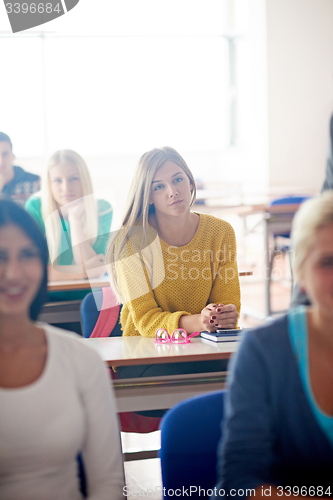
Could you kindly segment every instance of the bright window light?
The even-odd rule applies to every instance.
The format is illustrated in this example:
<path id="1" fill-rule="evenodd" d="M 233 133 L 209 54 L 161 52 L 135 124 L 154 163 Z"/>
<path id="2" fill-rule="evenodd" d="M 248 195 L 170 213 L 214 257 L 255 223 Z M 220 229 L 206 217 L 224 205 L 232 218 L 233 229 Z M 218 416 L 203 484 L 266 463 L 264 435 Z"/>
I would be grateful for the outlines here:
<path id="1" fill-rule="evenodd" d="M 138 38 L 48 38 L 45 43 L 47 118 L 47 127 L 49 138 L 48 147 L 51 151 L 66 145 L 90 155 L 105 155 L 123 153 L 141 152 L 156 146 L 169 145 L 185 150 L 213 150 L 226 146 L 226 90 L 225 69 L 227 65 L 226 41 L 221 37 L 194 38 L 180 37 Z"/>
<path id="2" fill-rule="evenodd" d="M 12 137 L 16 155 L 35 171 L 41 173 L 49 156 L 57 149 L 73 148 L 88 160 L 101 188 L 106 178 L 129 178 L 139 156 L 152 147 L 169 145 L 179 150 L 191 163 L 191 167 L 198 177 L 237 183 L 266 182 L 267 145 L 266 94 L 264 79 L 264 27 L 263 18 L 264 0 L 257 0 L 258 11 L 249 11 L 249 0 L 80 0 L 76 7 L 64 15 L 42 26 L 13 35 L 4 21 L 0 23 L 0 46 L 2 67 L 6 78 L 1 78 L 0 89 L 3 98 L 0 116 L 0 129 Z"/>
<path id="3" fill-rule="evenodd" d="M 0 130 L 8 134 L 12 138 L 15 154 L 24 154 L 28 156 L 39 156 L 43 154 L 45 137 L 44 130 L 44 87 L 42 62 L 42 46 L 39 38 L 18 38 L 0 37 L 1 71 L 0 86 L 1 100 L 0 123 Z"/>

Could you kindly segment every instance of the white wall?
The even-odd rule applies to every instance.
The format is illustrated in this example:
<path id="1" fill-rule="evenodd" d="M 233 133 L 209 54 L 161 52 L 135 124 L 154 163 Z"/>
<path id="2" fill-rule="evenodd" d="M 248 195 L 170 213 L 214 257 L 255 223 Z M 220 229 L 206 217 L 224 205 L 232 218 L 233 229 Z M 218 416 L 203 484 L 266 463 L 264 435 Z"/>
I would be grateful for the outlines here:
<path id="1" fill-rule="evenodd" d="M 292 192 L 307 191 L 318 191 L 323 181 L 328 137 L 328 121 L 333 108 L 333 0 L 249 0 L 249 24 L 242 50 L 248 63 L 239 70 L 239 94 L 242 113 L 239 147 L 213 151 L 181 151 L 196 176 L 206 179 L 209 189 L 212 184 L 218 188 L 227 184 L 238 185 L 243 193 L 263 193 L 268 185 L 277 194 L 285 190 Z M 103 185 L 113 186 L 120 206 L 125 198 L 132 172 L 143 150 L 126 157 L 86 158 L 92 172 L 97 190 Z M 28 170 L 42 172 L 47 159 L 19 159 L 18 163 Z"/>
<path id="2" fill-rule="evenodd" d="M 268 82 L 269 136 L 269 180 L 271 188 L 278 185 L 319 190 L 323 181 L 328 143 L 328 119 L 333 110 L 333 0 L 267 0 L 267 36 Z"/>

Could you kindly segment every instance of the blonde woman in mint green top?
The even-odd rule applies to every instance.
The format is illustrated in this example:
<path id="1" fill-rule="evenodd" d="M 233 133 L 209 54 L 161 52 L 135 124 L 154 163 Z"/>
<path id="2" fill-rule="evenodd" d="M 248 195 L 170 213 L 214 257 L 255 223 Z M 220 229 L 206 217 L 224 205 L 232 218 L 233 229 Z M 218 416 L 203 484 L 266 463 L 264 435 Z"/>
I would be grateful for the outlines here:
<path id="1" fill-rule="evenodd" d="M 58 280 L 81 279 L 87 277 L 87 272 L 90 278 L 100 277 L 105 273 L 104 262 L 104 256 L 111 226 L 112 216 L 112 207 L 106 200 L 95 200 L 90 176 L 87 166 L 82 157 L 73 150 L 60 150 L 53 154 L 49 161 L 46 178 L 42 184 L 41 192 L 27 201 L 26 208 L 39 224 L 46 236 L 48 244 L 50 263 L 48 272 L 50 280 Z M 61 297 L 57 294 L 56 300 L 63 298 L 69 299 L 68 294 L 61 293 Z"/>

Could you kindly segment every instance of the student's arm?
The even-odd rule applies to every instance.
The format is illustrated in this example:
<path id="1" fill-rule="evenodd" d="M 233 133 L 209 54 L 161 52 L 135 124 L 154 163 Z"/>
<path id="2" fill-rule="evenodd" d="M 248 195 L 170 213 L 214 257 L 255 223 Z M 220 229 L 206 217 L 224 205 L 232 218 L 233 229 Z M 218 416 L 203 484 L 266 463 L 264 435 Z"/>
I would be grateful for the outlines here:
<path id="1" fill-rule="evenodd" d="M 180 317 L 179 322 L 179 328 L 181 328 L 185 329 L 188 333 L 192 333 L 196 331 L 209 331 L 209 330 L 211 326 L 208 318 L 207 325 L 203 320 L 202 314 L 197 314 L 193 315 L 187 314 L 189 315 L 184 315 Z M 207 313 L 207 317 L 208 315 L 210 313 Z M 214 328 L 213 332 L 215 330 L 215 326 Z"/>
<path id="2" fill-rule="evenodd" d="M 69 280 L 92 278 L 98 278 L 105 274 L 104 260 L 105 262 L 104 255 L 95 255 L 88 260 L 82 265 L 48 265 L 48 277 L 50 281 Z"/>
<path id="3" fill-rule="evenodd" d="M 220 252 L 216 250 L 214 255 L 219 257 L 215 263 L 217 271 L 210 295 L 210 303 L 218 305 L 215 309 L 214 314 L 219 328 L 236 328 L 240 310 L 240 292 L 239 275 L 237 263 L 236 246 L 236 240 L 234 231 L 231 225 L 227 224 L 227 228 L 224 231 L 222 240 L 220 243 Z M 224 228 L 226 223 L 223 221 Z"/>
<path id="4" fill-rule="evenodd" d="M 209 322 L 213 312 L 214 304 L 210 303 L 197 314 L 182 310 L 171 312 L 163 309 L 157 304 L 152 287 L 157 288 L 164 278 L 164 263 L 161 249 L 158 245 L 158 237 L 149 246 L 149 253 L 146 248 L 142 253 L 133 251 L 128 243 L 123 250 L 122 257 L 117 259 L 116 265 L 116 273 L 123 300 L 127 305 L 137 333 L 146 337 L 154 337 L 157 328 L 165 328 L 171 332 L 177 328 L 184 328 L 190 333 L 203 330 L 214 331 L 217 327 Z M 213 286 L 220 298 L 227 300 L 233 295 L 225 292 L 223 284 L 224 275 L 220 272 L 220 276 L 215 279 Z M 239 286 L 237 265 L 233 261 L 227 265 L 233 266 L 235 275 L 234 286 L 239 307 Z M 238 313 L 234 304 L 230 306 L 236 311 L 227 311 L 233 316 L 232 327 L 236 324 Z M 123 310 L 121 322 L 126 323 L 127 319 Z M 233 260 L 233 253 L 229 259 Z M 230 225 L 231 231 L 234 238 L 234 234 Z M 175 281 L 173 286 L 178 287 Z M 224 304 L 227 308 L 228 301 Z M 155 263 L 151 267 L 150 262 Z"/>
<path id="5" fill-rule="evenodd" d="M 82 260 L 85 262 L 97 255 L 101 256 L 105 255 L 106 247 L 111 227 L 112 217 L 112 207 L 106 200 L 98 200 L 98 210 L 99 214 L 98 221 L 98 234 L 95 242 L 92 245 L 87 238 L 83 230 L 81 217 L 84 210 L 83 199 L 79 203 L 68 210 L 68 219 L 70 223 L 72 247 L 75 264 L 81 265 Z M 105 268 L 103 268 L 100 275 L 105 274 Z"/>
<path id="6" fill-rule="evenodd" d="M 112 207 L 108 201 L 102 199 L 98 201 L 98 210 L 99 216 L 98 235 L 96 240 L 93 245 L 93 248 L 97 254 L 101 254 L 105 255 L 108 242 L 110 237 L 112 220 L 113 218 L 113 211 Z"/>
<path id="7" fill-rule="evenodd" d="M 81 218 L 85 210 L 84 202 L 81 198 L 77 203 L 66 210 L 67 212 L 68 220 L 70 224 L 71 240 L 73 255 L 75 264 L 81 264 L 92 257 L 96 255 L 96 254 L 84 231 Z"/>
<path id="8" fill-rule="evenodd" d="M 44 235 L 45 235 L 45 225 L 42 217 L 41 210 L 41 198 L 37 195 L 29 198 L 26 203 L 25 208 L 36 221 L 40 227 Z"/>
<path id="9" fill-rule="evenodd" d="M 223 488 L 227 492 L 233 491 L 261 489 L 261 485 L 275 483 L 271 472 L 274 461 L 274 432 L 270 402 L 272 397 L 271 392 L 272 388 L 271 375 L 267 368 L 267 357 L 254 332 L 247 332 L 241 342 L 236 356 L 232 359 L 226 399 L 226 403 L 223 442 L 219 450 L 219 457 L 218 474 L 220 478 L 217 488 Z M 236 499 L 241 498 L 236 494 Z"/>
<path id="10" fill-rule="evenodd" d="M 126 256 L 118 259 L 115 265 L 118 283 L 120 288 L 123 300 L 130 312 L 136 331 L 141 335 L 145 337 L 154 337 L 157 328 L 165 328 L 170 332 L 180 327 L 186 328 L 181 323 L 187 318 L 186 329 L 190 333 L 204 329 L 200 314 L 191 315 L 188 311 L 181 311 L 172 312 L 162 309 L 156 301 L 153 289 L 152 290 L 151 280 L 148 275 L 147 268 L 144 266 L 142 257 L 138 252 L 131 254 L 126 252 Z M 164 269 L 163 256 L 154 254 L 154 269 L 157 276 L 159 273 L 158 268 Z M 123 311 L 122 322 L 126 322 L 126 318 Z M 158 282 L 153 285 L 158 287 Z M 161 276 L 162 281 L 165 279 Z"/>
<path id="11" fill-rule="evenodd" d="M 83 273 L 81 267 L 76 265 L 62 266 L 56 266 L 48 265 L 48 280 L 51 281 L 75 280 L 86 279 L 87 275 L 84 271 Z"/>
<path id="12" fill-rule="evenodd" d="M 119 426 L 117 415 L 116 401 L 107 368 L 97 353 L 93 351 L 90 356 L 81 355 L 80 364 L 79 382 L 82 394 L 82 401 L 86 431 L 82 453 L 87 478 L 88 500 L 119 500 L 123 499 L 124 475 Z"/>
<path id="13" fill-rule="evenodd" d="M 189 314 L 185 311 L 181 311 L 174 313 L 162 310 L 158 305 L 155 298 L 146 269 L 143 267 L 141 256 L 137 253 L 131 254 L 126 251 L 126 255 L 119 259 L 115 264 L 117 279 L 122 296 L 123 301 L 130 312 L 135 328 L 139 334 L 145 337 L 154 337 L 157 328 L 165 328 L 171 332 L 178 327 L 179 318 L 184 314 Z M 124 310 L 123 312 L 122 321 L 127 321 L 124 317 Z"/>

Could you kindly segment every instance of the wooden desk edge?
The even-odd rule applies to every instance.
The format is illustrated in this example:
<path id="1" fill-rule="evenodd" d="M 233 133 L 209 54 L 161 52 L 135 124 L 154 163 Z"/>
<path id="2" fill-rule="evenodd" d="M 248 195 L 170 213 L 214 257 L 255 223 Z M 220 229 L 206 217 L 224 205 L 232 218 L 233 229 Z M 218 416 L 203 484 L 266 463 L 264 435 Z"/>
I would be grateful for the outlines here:
<path id="1" fill-rule="evenodd" d="M 111 285 L 109 281 L 94 282 L 93 280 L 91 284 L 88 280 L 85 282 L 79 280 L 76 283 L 74 279 L 72 283 L 64 283 L 58 282 L 55 284 L 51 282 L 48 285 L 48 292 L 55 291 L 67 291 L 69 290 L 74 291 L 83 290 L 87 290 L 106 287 Z"/>
<path id="2" fill-rule="evenodd" d="M 210 383 L 216 381 L 221 381 L 226 382 L 228 371 L 217 371 L 215 372 L 208 372 L 184 374 L 168 375 L 149 377 L 142 377 L 118 379 L 112 380 L 112 384 L 117 390 L 121 390 L 143 387 L 149 387 L 153 389 L 160 386 L 173 386 L 188 385 L 199 382 L 203 383 Z"/>
<path id="3" fill-rule="evenodd" d="M 106 280 L 107 281 L 96 282 L 92 281 L 91 284 L 88 280 L 85 282 L 78 280 L 77 284 L 74 279 L 72 283 L 62 283 L 58 282 L 55 284 L 51 282 L 48 285 L 48 292 L 61 291 L 74 291 L 96 289 L 105 287 L 110 286 L 110 282 Z M 238 276 L 250 276 L 253 274 L 252 271 L 240 271 Z"/>
<path id="4" fill-rule="evenodd" d="M 147 357 L 128 359 L 124 359 L 104 360 L 109 367 L 128 366 L 140 365 L 147 364 L 161 364 L 174 363 L 196 361 L 207 361 L 207 353 L 201 356 L 197 354 L 192 354 L 184 356 L 177 355 L 171 356 L 151 357 Z M 219 352 L 213 353 L 210 351 L 208 361 L 214 360 L 229 359 L 234 353 L 234 351 L 228 351 L 226 352 Z"/>

